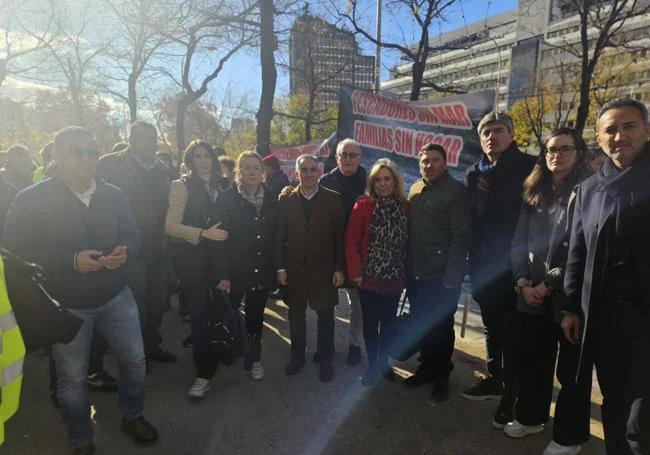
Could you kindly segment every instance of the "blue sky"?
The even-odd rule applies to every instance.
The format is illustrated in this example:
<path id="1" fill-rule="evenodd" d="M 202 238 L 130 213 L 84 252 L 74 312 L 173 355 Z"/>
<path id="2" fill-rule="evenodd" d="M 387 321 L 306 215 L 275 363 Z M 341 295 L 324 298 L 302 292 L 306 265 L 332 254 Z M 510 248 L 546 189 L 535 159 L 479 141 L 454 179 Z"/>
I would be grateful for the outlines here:
<path id="1" fill-rule="evenodd" d="M 210 88 L 219 93 L 229 81 L 235 85 L 237 92 L 249 94 L 253 107 L 257 107 L 261 85 L 259 57 L 256 51 L 249 51 L 238 55 L 225 66 L 223 72 Z M 461 4 L 448 12 L 447 22 L 433 24 L 430 30 L 431 36 L 483 19 L 487 16 L 494 15 L 517 6 L 517 0 L 462 0 Z M 413 30 L 408 29 L 415 23 L 406 18 L 392 16 L 384 9 L 382 24 L 382 37 L 386 42 L 391 38 L 400 40 L 396 37 L 404 35 L 409 41 L 413 41 Z M 385 49 L 382 53 L 382 81 L 388 77 L 388 68 L 397 61 L 398 55 Z M 369 29 L 374 30 L 374 0 L 359 0 L 359 5 L 363 4 L 363 11 L 368 19 L 366 23 Z M 288 76 L 279 70 L 278 84 L 276 90 L 276 96 L 281 96 L 288 93 Z M 374 54 L 374 45 L 357 38 L 365 54 Z M 337 6 L 343 8 L 346 4 L 345 0 L 331 0 Z M 319 10 L 315 6 L 309 5 L 313 14 L 318 14 Z M 322 15 L 327 19 L 327 12 Z M 404 24 L 401 31 L 399 24 Z"/>

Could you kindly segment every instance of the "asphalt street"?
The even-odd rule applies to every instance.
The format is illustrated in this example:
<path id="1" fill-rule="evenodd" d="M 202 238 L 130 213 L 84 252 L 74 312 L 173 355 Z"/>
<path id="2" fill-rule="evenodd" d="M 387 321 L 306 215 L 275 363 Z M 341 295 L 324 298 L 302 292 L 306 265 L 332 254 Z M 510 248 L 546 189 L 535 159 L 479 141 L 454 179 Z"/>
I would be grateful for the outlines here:
<path id="1" fill-rule="evenodd" d="M 318 382 L 318 365 L 309 362 L 298 376 L 284 376 L 283 368 L 289 358 L 289 333 L 286 307 L 281 301 L 269 300 L 266 313 L 263 361 L 267 376 L 262 381 L 254 382 L 243 371 L 243 361 L 232 367 L 219 367 L 208 396 L 203 401 L 191 401 L 186 394 L 195 376 L 190 351 L 180 345 L 189 332 L 189 325 L 183 323 L 174 310 L 166 314 L 163 326 L 164 346 L 179 356 L 179 363 L 170 365 L 152 364 L 146 382 L 146 418 L 159 429 L 160 440 L 151 447 L 139 447 L 119 429 L 120 418 L 115 394 L 95 393 L 90 396 L 95 412 L 95 442 L 100 455 L 203 454 L 276 454 L 280 455 L 327 454 L 540 455 L 551 438 L 551 422 L 543 433 L 520 440 L 510 439 L 490 424 L 497 402 L 470 402 L 460 396 L 460 390 L 472 385 L 483 370 L 484 347 L 481 322 L 475 306 L 470 307 L 466 336 L 459 338 L 462 309 L 457 312 L 457 340 L 454 358 L 456 367 L 452 375 L 452 396 L 448 402 L 434 405 L 429 402 L 429 385 L 412 391 L 399 383 L 382 382 L 373 388 L 362 387 L 358 379 L 366 367 L 366 361 L 355 367 L 346 366 L 350 305 L 343 299 L 337 308 L 335 380 L 327 384 Z M 0 452 L 14 455 L 70 453 L 60 412 L 51 405 L 47 392 L 47 359 L 41 354 L 32 354 L 26 359 L 21 408 L 6 427 L 6 441 Z M 592 412 L 592 437 L 582 452 L 587 455 L 605 455 L 599 407 L 601 394 L 595 385 Z M 400 377 L 409 377 L 418 365 L 415 357 L 407 362 L 395 364 Z M 315 348 L 315 313 L 308 311 L 308 346 Z M 110 372 L 119 374 L 109 353 L 106 360 Z"/>

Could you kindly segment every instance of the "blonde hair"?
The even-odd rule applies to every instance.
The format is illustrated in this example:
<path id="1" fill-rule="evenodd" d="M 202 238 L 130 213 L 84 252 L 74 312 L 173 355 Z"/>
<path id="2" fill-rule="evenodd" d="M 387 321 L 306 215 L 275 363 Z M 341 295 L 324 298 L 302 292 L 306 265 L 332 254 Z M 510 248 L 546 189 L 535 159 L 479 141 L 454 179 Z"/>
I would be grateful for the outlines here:
<path id="1" fill-rule="evenodd" d="M 259 161 L 261 170 L 263 170 L 263 162 L 261 156 L 257 153 L 253 151 L 243 151 L 237 158 L 235 167 L 234 172 L 234 176 L 235 182 L 239 183 L 241 182 L 240 177 L 240 170 L 242 161 L 247 158 L 251 158 L 255 159 Z"/>
<path id="2" fill-rule="evenodd" d="M 391 173 L 395 181 L 395 185 L 393 195 L 403 202 L 406 200 L 404 193 L 404 180 L 396 164 L 388 158 L 381 158 L 375 162 L 370 170 L 368 177 L 367 184 L 366 194 L 376 198 L 377 196 L 374 190 L 374 183 L 377 178 L 377 174 L 383 169 L 388 169 Z"/>

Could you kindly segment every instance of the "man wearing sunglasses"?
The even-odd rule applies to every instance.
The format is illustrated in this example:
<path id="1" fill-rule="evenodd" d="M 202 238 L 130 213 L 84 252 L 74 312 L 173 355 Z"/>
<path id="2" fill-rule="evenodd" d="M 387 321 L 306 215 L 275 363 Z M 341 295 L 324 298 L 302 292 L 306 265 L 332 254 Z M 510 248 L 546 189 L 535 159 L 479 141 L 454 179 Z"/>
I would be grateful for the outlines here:
<path id="1" fill-rule="evenodd" d="M 86 376 L 92 335 L 95 328 L 106 340 L 119 365 L 119 405 L 123 416 L 121 428 L 138 442 L 149 443 L 158 439 L 157 431 L 143 418 L 145 362 L 137 305 L 128 284 L 127 261 L 138 253 L 140 241 L 137 228 L 126 198 L 120 190 L 95 178 L 99 154 L 98 145 L 91 133 L 80 127 L 68 127 L 56 133 L 54 154 L 57 164 L 55 176 L 25 190 L 16 197 L 7 217 L 3 246 L 17 255 L 44 268 L 52 284 L 52 295 L 66 309 L 84 321 L 75 339 L 67 345 L 57 344 L 51 348 L 56 363 L 57 396 L 73 448 L 73 454 L 91 454 L 95 451 Z"/>
<path id="2" fill-rule="evenodd" d="M 318 180 L 322 172 L 316 158 L 310 155 L 302 155 L 295 162 L 300 184 L 295 188 L 286 187 L 279 196 L 279 212 L 276 257 L 278 282 L 287 288 L 285 301 L 289 308 L 289 319 L 291 338 L 291 360 L 285 368 L 285 373 L 290 376 L 298 374 L 305 364 L 306 332 L 306 310 L 308 305 L 318 313 L 317 353 L 320 365 L 319 378 L 322 382 L 330 382 L 334 377 L 332 363 L 334 351 L 334 331 L 335 327 L 334 308 L 338 301 L 338 289 L 344 282 L 344 234 L 343 213 L 339 195 L 335 192 L 319 186 Z"/>
<path id="3" fill-rule="evenodd" d="M 117 152 L 103 156 L 98 165 L 98 176 L 105 181 L 120 188 L 126 195 L 134 215 L 142 239 L 142 250 L 139 258 L 131 266 L 131 284 L 137 302 L 141 309 L 143 338 L 148 362 L 173 363 L 177 361 L 176 356 L 164 350 L 160 345 L 162 341 L 160 329 L 164 313 L 167 307 L 167 292 L 170 269 L 165 250 L 166 237 L 164 230 L 172 174 L 165 164 L 156 158 L 157 146 L 157 132 L 154 126 L 146 122 L 138 121 L 132 124 L 127 147 Z"/>
<path id="4" fill-rule="evenodd" d="M 321 186 L 338 192 L 341 196 L 346 226 L 353 207 L 357 199 L 364 194 L 366 188 L 367 172 L 360 164 L 362 157 L 360 145 L 355 141 L 348 138 L 340 142 L 337 146 L 336 158 L 337 166 L 329 173 L 322 176 L 319 182 Z M 348 299 L 351 306 L 349 344 L 349 350 L 347 360 L 348 366 L 355 366 L 361 362 L 361 343 L 363 338 L 362 329 L 362 313 L 358 290 L 349 283 L 346 284 Z"/>

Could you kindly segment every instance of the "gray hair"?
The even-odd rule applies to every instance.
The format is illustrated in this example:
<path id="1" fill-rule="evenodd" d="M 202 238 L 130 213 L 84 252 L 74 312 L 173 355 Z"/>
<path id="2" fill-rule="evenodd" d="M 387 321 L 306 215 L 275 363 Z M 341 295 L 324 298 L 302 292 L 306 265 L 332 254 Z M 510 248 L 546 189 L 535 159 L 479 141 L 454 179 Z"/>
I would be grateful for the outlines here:
<path id="1" fill-rule="evenodd" d="M 341 153 L 345 147 L 349 145 L 358 147 L 359 153 L 361 153 L 361 148 L 360 144 L 356 141 L 350 138 L 346 138 L 338 143 L 336 150 L 337 154 Z"/>
<path id="2" fill-rule="evenodd" d="M 630 107 L 636 109 L 640 112 L 644 124 L 648 124 L 648 111 L 645 105 L 641 102 L 635 99 L 627 97 L 622 97 L 610 101 L 606 103 L 602 106 L 598 112 L 597 121 L 608 111 L 612 109 L 621 108 L 625 108 Z"/>
<path id="3" fill-rule="evenodd" d="M 480 136 L 482 130 L 488 123 L 497 122 L 501 123 L 506 126 L 509 133 L 511 133 L 514 131 L 513 122 L 512 118 L 508 114 L 504 112 L 491 111 L 482 118 L 479 123 L 477 130 Z"/>
<path id="4" fill-rule="evenodd" d="M 315 161 L 318 166 L 319 163 L 318 158 L 311 154 L 308 153 L 300 155 L 296 160 L 295 163 L 295 169 L 298 174 L 300 171 L 299 167 L 302 161 L 306 159 L 311 159 Z"/>

